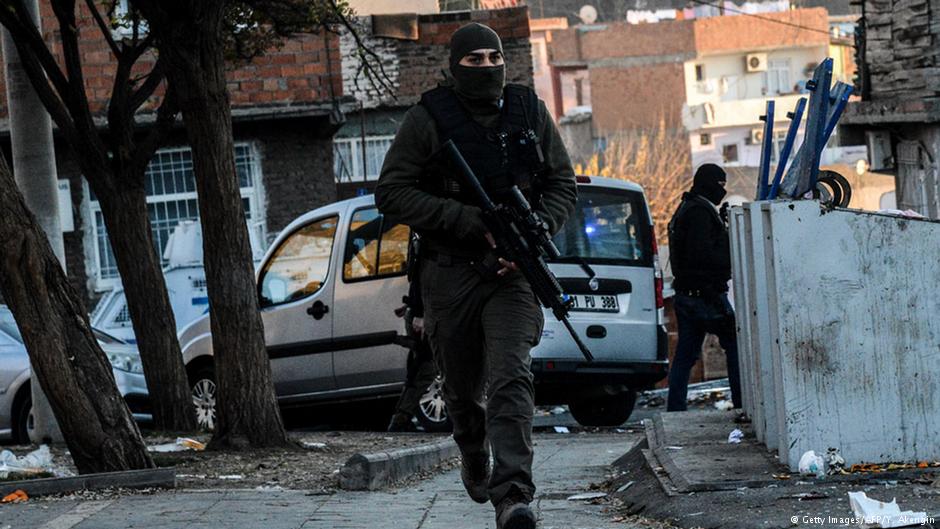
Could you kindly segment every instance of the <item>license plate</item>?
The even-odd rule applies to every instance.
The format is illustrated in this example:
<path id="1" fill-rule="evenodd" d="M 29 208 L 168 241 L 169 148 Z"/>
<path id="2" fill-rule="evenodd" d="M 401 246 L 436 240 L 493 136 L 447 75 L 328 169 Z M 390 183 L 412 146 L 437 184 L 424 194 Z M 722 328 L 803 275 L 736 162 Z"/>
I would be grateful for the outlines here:
<path id="1" fill-rule="evenodd" d="M 597 295 L 571 294 L 572 302 L 570 310 L 574 311 L 591 312 L 619 312 L 619 302 L 616 295 Z"/>

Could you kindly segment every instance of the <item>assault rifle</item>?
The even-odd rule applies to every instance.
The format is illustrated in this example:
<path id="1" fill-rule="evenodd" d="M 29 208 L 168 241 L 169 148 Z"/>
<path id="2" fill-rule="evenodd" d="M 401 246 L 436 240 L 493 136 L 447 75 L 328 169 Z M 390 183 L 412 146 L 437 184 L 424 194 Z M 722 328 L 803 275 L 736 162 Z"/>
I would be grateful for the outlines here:
<path id="1" fill-rule="evenodd" d="M 557 258 L 561 255 L 552 240 L 547 224 L 539 218 L 517 186 L 512 186 L 507 204 L 495 204 L 488 195 L 454 143 L 449 139 L 442 147 L 464 182 L 476 197 L 483 212 L 483 220 L 497 243 L 497 250 L 501 257 L 516 264 L 528 281 L 537 298 L 544 307 L 551 309 L 555 317 L 563 323 L 586 359 L 593 362 L 593 355 L 580 338 L 568 320 L 568 314 L 573 303 L 572 298 L 565 294 L 557 279 L 547 266 L 544 257 Z M 594 273 L 586 263 L 582 263 L 582 267 L 592 278 Z"/>

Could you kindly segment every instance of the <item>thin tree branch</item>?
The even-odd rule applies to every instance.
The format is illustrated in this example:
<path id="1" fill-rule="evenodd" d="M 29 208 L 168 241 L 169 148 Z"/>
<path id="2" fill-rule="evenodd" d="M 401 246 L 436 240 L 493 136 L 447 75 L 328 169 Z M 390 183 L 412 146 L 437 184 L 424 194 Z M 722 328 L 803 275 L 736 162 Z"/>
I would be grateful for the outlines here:
<path id="1" fill-rule="evenodd" d="M 20 58 L 21 64 L 38 97 L 61 132 L 77 146 L 80 136 L 73 120 L 66 106 L 58 94 L 49 84 L 44 70 L 33 53 L 33 48 L 23 41 L 14 40 Z"/>
<path id="2" fill-rule="evenodd" d="M 397 96 L 394 92 L 393 82 L 385 70 L 382 61 L 381 57 L 365 44 L 358 31 L 337 5 L 335 0 L 328 0 L 334 12 L 339 19 L 341 24 L 353 37 L 356 44 L 358 53 L 360 60 L 360 71 L 364 71 L 366 76 L 373 88 L 379 91 L 385 91 L 391 94 L 393 98 L 397 100 Z M 373 66 L 369 60 L 370 56 L 378 66 L 378 70 Z M 378 81 L 378 86 L 376 83 L 376 78 Z"/>
<path id="3" fill-rule="evenodd" d="M 99 134 L 96 133 L 97 128 L 92 115 L 88 98 L 85 88 L 83 68 L 79 43 L 79 32 L 75 16 L 76 0 L 52 0 L 51 4 L 59 26 L 64 61 L 69 80 L 69 91 L 65 94 L 61 94 L 71 114 L 73 121 L 84 137 L 85 142 L 94 146 L 96 152 L 106 152 L 105 147 Z"/>
<path id="4" fill-rule="evenodd" d="M 150 161 L 162 144 L 176 122 L 176 117 L 179 112 L 178 102 L 172 88 L 168 87 L 162 103 L 157 111 L 156 121 L 143 140 L 138 143 L 131 163 L 136 169 L 145 170 Z"/>
<path id="5" fill-rule="evenodd" d="M 23 49 L 24 45 L 28 45 L 30 51 L 34 54 L 36 61 L 60 95 L 68 94 L 69 90 L 69 81 L 61 70 L 55 58 L 47 46 L 38 28 L 21 0 L 3 0 L 0 4 L 0 23 L 10 32 L 17 44 L 17 50 Z"/>
<path id="6" fill-rule="evenodd" d="M 119 58 L 122 52 L 112 36 L 111 29 L 101 15 L 94 1 L 95 0 L 85 0 L 86 4 L 97 24 L 101 32 L 109 46 L 115 58 Z"/>
<path id="7" fill-rule="evenodd" d="M 153 94 L 165 78 L 165 70 L 162 62 L 159 58 L 144 81 L 138 89 L 132 91 L 128 99 L 128 111 L 132 114 L 136 112 Z"/>

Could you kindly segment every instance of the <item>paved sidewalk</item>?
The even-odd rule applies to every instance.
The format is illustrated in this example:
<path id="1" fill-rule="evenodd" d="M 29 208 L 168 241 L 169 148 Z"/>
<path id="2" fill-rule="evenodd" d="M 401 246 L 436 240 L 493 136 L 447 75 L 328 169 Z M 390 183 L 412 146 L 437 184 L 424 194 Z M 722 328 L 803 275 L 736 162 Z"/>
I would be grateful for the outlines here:
<path id="1" fill-rule="evenodd" d="M 0 506 L 0 529 L 40 528 L 51 529 L 185 528 L 346 529 L 386 528 L 391 529 L 493 529 L 495 525 L 492 506 L 473 503 L 465 494 L 456 469 L 403 489 L 386 492 L 340 492 L 330 495 L 308 495 L 303 491 L 267 491 L 245 490 L 168 492 L 151 495 L 134 495 L 112 500 L 92 501 L 37 501 L 24 504 Z M 537 435 L 535 475 L 539 489 L 535 505 L 542 529 L 630 529 L 622 523 L 612 522 L 613 514 L 604 513 L 605 506 L 566 500 L 569 495 L 586 491 L 589 484 L 603 480 L 608 470 L 607 465 L 626 452 L 640 437 L 635 434 L 587 434 L 583 435 Z"/>

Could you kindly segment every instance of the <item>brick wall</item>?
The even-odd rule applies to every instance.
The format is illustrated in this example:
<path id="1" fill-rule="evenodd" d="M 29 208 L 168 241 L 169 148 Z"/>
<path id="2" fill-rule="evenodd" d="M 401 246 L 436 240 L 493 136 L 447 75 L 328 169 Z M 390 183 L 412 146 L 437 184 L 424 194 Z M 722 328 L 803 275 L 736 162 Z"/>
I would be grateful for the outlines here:
<path id="1" fill-rule="evenodd" d="M 762 14 L 763 19 L 746 16 L 724 16 L 687 20 L 665 21 L 652 24 L 632 24 L 621 22 L 590 26 L 581 26 L 553 32 L 553 40 L 550 50 L 551 63 L 560 64 L 578 62 L 586 63 L 612 59 L 644 57 L 658 57 L 687 54 L 706 54 L 799 46 L 825 45 L 829 44 L 827 11 L 823 8 L 793 10 L 788 12 Z"/>
<path id="2" fill-rule="evenodd" d="M 287 41 L 282 48 L 273 50 L 247 64 L 233 68 L 228 75 L 233 107 L 248 107 L 262 105 L 293 105 L 314 103 L 329 100 L 331 95 L 342 96 L 342 86 L 338 37 L 331 33 L 324 32 L 319 35 L 301 35 Z M 77 2 L 78 26 L 81 33 L 81 50 L 86 89 L 93 112 L 103 114 L 110 96 L 115 66 L 108 46 L 83 2 Z M 40 0 L 43 34 L 52 47 L 61 63 L 61 46 L 58 39 L 58 24 L 51 11 L 49 0 Z M 0 70 L 0 118 L 7 115 L 5 82 Z M 140 60 L 136 73 L 145 73 L 152 65 L 152 56 Z M 143 106 L 143 111 L 152 110 L 159 101 L 158 96 Z"/>
<path id="3" fill-rule="evenodd" d="M 333 161 L 332 138 L 310 134 L 311 122 L 299 121 L 295 122 L 282 122 L 274 126 L 263 126 L 238 130 L 236 138 L 240 141 L 249 139 L 257 144 L 260 155 L 266 206 L 265 205 L 268 238 L 272 239 L 281 230 L 298 216 L 308 211 L 335 201 L 337 194 L 333 173 Z"/>
<path id="4" fill-rule="evenodd" d="M 487 11 L 459 12 L 417 16 L 418 40 L 401 40 L 372 36 L 370 18 L 362 18 L 356 21 L 367 45 L 382 57 L 385 70 L 392 82 L 396 99 L 390 94 L 380 94 L 367 83 L 360 81 L 358 88 L 353 81 L 359 65 L 354 53 L 355 43 L 351 36 L 343 35 L 341 46 L 343 61 L 344 93 L 363 101 L 366 108 L 385 106 L 407 107 L 417 102 L 421 93 L 436 86 L 443 79 L 441 71 L 448 69 L 449 41 L 454 30 L 470 22 L 478 22 L 492 27 L 502 38 L 507 66 L 507 81 L 532 86 L 532 63 L 529 39 L 528 8 L 522 7 Z"/>
<path id="5" fill-rule="evenodd" d="M 698 19 L 694 20 L 695 48 L 699 54 L 709 54 L 739 51 L 743 52 L 763 49 L 784 48 L 798 46 L 824 46 L 829 44 L 828 13 L 824 7 L 823 8 L 797 9 L 786 12 L 761 14 L 761 18 L 745 16 L 727 16 Z"/>
<path id="6" fill-rule="evenodd" d="M 614 67 L 590 68 L 592 106 L 595 131 L 600 135 L 614 130 L 638 127 L 648 127 L 656 124 L 662 119 L 666 119 L 667 124 L 675 126 L 681 125 L 681 111 L 685 98 L 685 90 L 683 65 L 680 63 L 640 66 L 627 69 Z"/>

